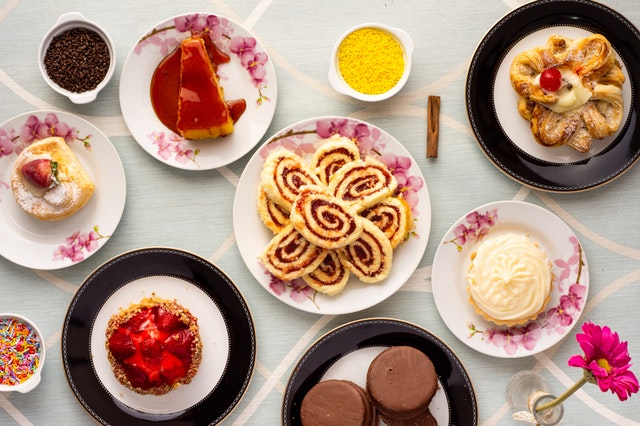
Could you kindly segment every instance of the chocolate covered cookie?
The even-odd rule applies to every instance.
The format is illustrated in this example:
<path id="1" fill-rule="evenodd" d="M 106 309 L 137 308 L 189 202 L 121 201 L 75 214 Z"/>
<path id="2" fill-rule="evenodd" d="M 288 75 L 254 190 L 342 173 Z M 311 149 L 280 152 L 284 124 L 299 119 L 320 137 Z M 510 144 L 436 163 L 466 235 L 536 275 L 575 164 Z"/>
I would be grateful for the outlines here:
<path id="1" fill-rule="evenodd" d="M 394 346 L 380 353 L 372 362 L 368 370 L 366 388 L 376 409 L 380 412 L 383 417 L 394 419 L 411 419 L 424 413 L 436 392 L 438 387 L 437 375 L 433 363 L 424 353 L 412 347 L 406 346 Z"/>
<path id="2" fill-rule="evenodd" d="M 333 379 L 320 382 L 313 386 L 302 400 L 300 416 L 303 426 L 372 426 L 378 424 L 377 416 L 365 390 L 351 381 Z"/>

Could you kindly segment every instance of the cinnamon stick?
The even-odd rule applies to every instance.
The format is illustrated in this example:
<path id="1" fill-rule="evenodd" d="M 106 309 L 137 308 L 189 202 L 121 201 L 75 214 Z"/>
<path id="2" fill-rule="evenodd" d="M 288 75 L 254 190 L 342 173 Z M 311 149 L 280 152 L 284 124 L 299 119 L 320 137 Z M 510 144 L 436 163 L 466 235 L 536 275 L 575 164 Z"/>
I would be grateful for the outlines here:
<path id="1" fill-rule="evenodd" d="M 427 116 L 427 151 L 426 158 L 433 158 L 437 157 L 438 146 L 439 128 L 440 98 L 441 97 L 432 95 L 428 97 Z"/>

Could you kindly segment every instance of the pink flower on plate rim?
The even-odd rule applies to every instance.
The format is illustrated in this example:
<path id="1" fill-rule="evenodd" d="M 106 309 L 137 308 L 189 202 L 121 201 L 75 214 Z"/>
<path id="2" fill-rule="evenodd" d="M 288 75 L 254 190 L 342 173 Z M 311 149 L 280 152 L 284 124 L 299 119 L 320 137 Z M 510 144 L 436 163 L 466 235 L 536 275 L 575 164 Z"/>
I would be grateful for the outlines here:
<path id="1" fill-rule="evenodd" d="M 95 225 L 90 232 L 84 233 L 77 231 L 66 238 L 65 243 L 58 246 L 54 252 L 53 257 L 53 261 L 61 261 L 68 259 L 75 263 L 82 261 L 85 257 L 85 253 L 93 252 L 99 248 L 98 240 L 110 237 L 106 235 L 102 235 L 99 231 L 99 227 Z"/>

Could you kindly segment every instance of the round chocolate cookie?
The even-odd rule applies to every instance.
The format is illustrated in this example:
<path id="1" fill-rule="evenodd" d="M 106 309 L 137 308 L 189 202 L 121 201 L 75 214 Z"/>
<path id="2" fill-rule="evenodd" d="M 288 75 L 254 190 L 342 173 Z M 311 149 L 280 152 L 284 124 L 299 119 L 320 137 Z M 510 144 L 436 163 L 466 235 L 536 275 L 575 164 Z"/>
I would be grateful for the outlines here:
<path id="1" fill-rule="evenodd" d="M 426 411 L 438 387 L 437 375 L 433 363 L 424 353 L 412 347 L 406 346 L 394 346 L 380 353 L 371 363 L 367 373 L 367 382 L 366 386 L 374 406 L 378 409 L 382 416 L 395 419 L 411 419 Z"/>
<path id="2" fill-rule="evenodd" d="M 383 416 L 382 419 L 387 426 L 437 426 L 437 422 L 429 410 L 427 410 L 415 417 L 408 419 L 395 419 Z"/>
<path id="3" fill-rule="evenodd" d="M 351 381 L 333 379 L 320 382 L 313 386 L 302 400 L 300 416 L 302 424 L 306 426 L 322 425 L 327 426 L 347 426 L 351 425 L 364 426 L 372 426 L 378 423 L 375 411 L 364 389 Z"/>

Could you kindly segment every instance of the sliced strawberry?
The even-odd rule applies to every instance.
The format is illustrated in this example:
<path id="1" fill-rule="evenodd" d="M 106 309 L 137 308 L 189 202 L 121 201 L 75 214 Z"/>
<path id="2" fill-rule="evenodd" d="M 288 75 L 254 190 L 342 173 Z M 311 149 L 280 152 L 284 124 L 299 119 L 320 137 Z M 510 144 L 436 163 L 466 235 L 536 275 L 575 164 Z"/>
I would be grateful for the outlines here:
<path id="1" fill-rule="evenodd" d="M 135 387 L 143 389 L 148 389 L 152 387 L 156 386 L 156 384 L 151 382 L 146 375 L 142 370 L 135 366 L 125 364 L 124 366 L 125 373 L 131 384 Z"/>
<path id="2" fill-rule="evenodd" d="M 153 314 L 149 308 L 140 312 L 127 321 L 126 326 L 130 328 L 134 332 L 139 332 L 143 330 L 147 329 L 154 325 Z"/>
<path id="3" fill-rule="evenodd" d="M 148 338 L 140 342 L 140 350 L 141 354 L 145 360 L 152 363 L 157 360 L 161 358 L 163 349 L 160 342 L 152 338 Z"/>
<path id="4" fill-rule="evenodd" d="M 165 343 L 165 347 L 167 351 L 173 354 L 186 362 L 191 361 L 193 341 L 194 337 L 186 328 L 175 333 L 166 339 Z"/>
<path id="5" fill-rule="evenodd" d="M 109 349 L 113 355 L 116 359 L 123 360 L 130 357 L 134 354 L 136 349 L 132 340 L 124 331 L 118 330 L 112 334 L 109 340 L 108 345 Z"/>
<path id="6" fill-rule="evenodd" d="M 35 186 L 41 188 L 49 188 L 58 183 L 57 178 L 57 162 L 54 162 L 49 159 L 35 159 L 23 165 L 21 169 L 22 174 L 25 180 Z"/>
<path id="7" fill-rule="evenodd" d="M 157 328 L 164 332 L 172 333 L 184 327 L 184 325 L 177 316 L 162 309 L 158 309 Z"/>
<path id="8" fill-rule="evenodd" d="M 171 384 L 175 383 L 182 378 L 188 373 L 188 366 L 181 360 L 178 357 L 174 356 L 170 353 L 166 353 L 163 357 L 160 369 L 160 374 L 164 383 L 171 385 Z"/>

